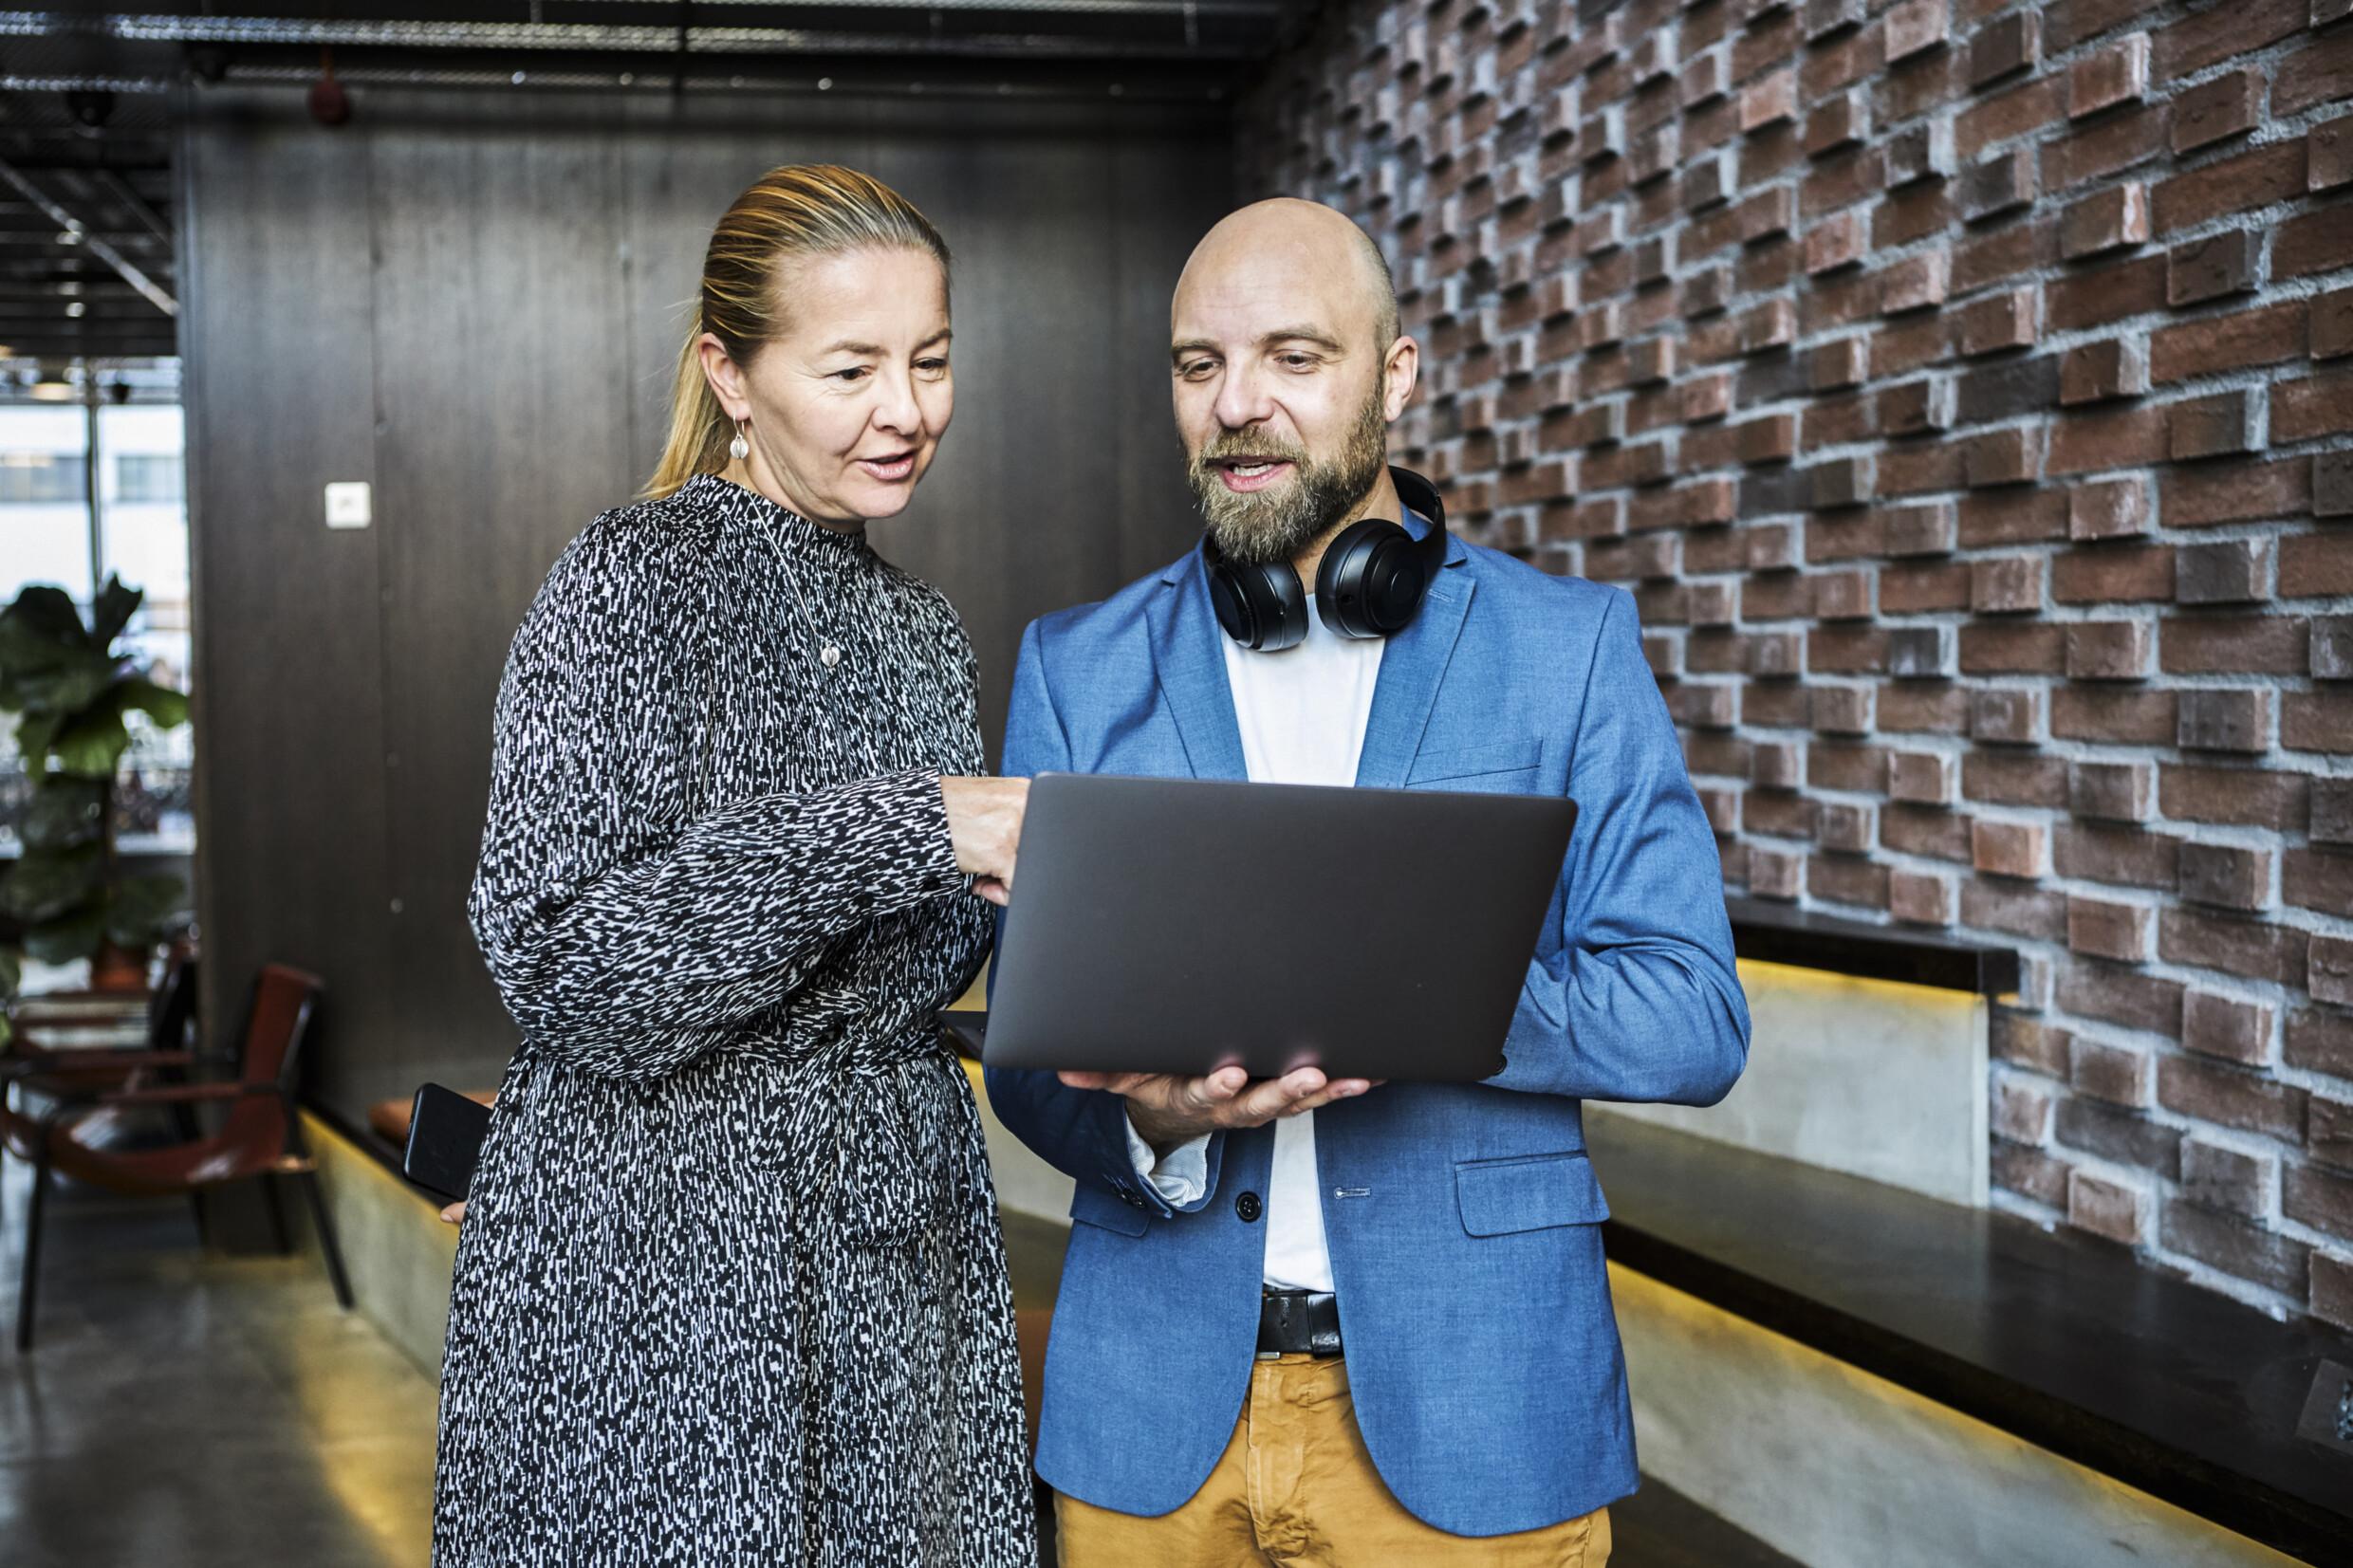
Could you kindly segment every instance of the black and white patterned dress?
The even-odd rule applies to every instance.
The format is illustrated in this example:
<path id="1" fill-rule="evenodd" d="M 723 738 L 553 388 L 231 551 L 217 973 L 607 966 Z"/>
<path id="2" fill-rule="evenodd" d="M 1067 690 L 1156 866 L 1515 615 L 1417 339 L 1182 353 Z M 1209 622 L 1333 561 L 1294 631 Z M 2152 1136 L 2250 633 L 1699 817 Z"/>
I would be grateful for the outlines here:
<path id="1" fill-rule="evenodd" d="M 969 1080 L 940 1041 L 935 1014 L 968 983 L 985 953 L 991 921 L 955 867 L 936 775 L 983 772 L 970 643 L 944 597 L 879 558 L 862 537 L 825 529 L 708 474 L 673 495 L 600 516 L 559 559 L 515 639 L 500 695 L 489 823 L 469 913 L 491 970 L 524 1036 L 503 1081 L 461 1234 L 443 1375 L 434 1556 L 438 1567 L 613 1568 L 634 1564 L 1013 1565 L 1036 1560 L 1009 1278 Z"/>

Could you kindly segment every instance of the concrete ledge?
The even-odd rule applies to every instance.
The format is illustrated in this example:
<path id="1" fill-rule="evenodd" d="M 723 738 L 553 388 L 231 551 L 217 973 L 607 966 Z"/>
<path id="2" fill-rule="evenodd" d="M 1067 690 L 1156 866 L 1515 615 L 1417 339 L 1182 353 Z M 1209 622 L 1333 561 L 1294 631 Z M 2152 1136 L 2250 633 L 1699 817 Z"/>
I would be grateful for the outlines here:
<path id="1" fill-rule="evenodd" d="M 418 1367 L 437 1381 L 446 1331 L 450 1289 L 458 1228 L 439 1222 L 437 1202 L 393 1172 L 377 1154 L 313 1112 L 304 1112 L 304 1131 L 319 1166 L 322 1190 L 342 1244 L 355 1303 Z"/>
<path id="2" fill-rule="evenodd" d="M 1641 1467 L 1711 1511 L 1814 1568 L 1948 1568 L 1956 1563 L 2065 1563 L 2074 1568 L 2280 1568 L 2299 1560 L 1614 1264 L 1610 1280 L 1628 1358 Z"/>

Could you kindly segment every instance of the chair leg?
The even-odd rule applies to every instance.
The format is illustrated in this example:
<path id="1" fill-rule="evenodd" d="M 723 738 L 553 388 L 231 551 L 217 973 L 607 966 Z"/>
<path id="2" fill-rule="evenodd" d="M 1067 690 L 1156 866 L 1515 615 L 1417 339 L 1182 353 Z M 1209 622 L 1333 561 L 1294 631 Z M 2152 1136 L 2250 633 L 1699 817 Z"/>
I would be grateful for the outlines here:
<path id="1" fill-rule="evenodd" d="M 46 1196 L 52 1176 L 45 1146 L 43 1153 L 37 1159 L 28 1210 L 28 1222 L 20 1281 L 15 1344 L 20 1354 L 30 1351 L 32 1341 L 40 1250 Z"/>
<path id="2" fill-rule="evenodd" d="M 282 1256 L 290 1255 L 294 1249 L 288 1233 L 278 1178 L 273 1173 L 265 1173 L 261 1178 L 272 1235 L 277 1250 Z"/>
<path id="3" fill-rule="evenodd" d="M 353 1301 L 334 1228 L 314 1171 L 303 1171 L 299 1176 L 340 1306 L 347 1310 L 353 1306 Z"/>

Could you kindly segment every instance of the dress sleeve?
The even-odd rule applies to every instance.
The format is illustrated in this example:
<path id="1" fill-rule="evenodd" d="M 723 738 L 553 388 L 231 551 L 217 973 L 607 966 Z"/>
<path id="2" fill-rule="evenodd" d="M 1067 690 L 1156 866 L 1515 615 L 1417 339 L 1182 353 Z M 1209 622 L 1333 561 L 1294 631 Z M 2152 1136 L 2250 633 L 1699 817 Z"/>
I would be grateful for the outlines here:
<path id="1" fill-rule="evenodd" d="M 921 768 L 806 794 L 767 794 L 703 810 L 693 784 L 698 747 L 686 625 L 671 623 L 662 574 L 640 569 L 594 525 L 556 565 L 515 638 L 497 701 L 489 818 L 468 913 L 494 982 L 527 1040 L 540 1053 L 599 1076 L 646 1079 L 677 1070 L 724 1040 L 729 1027 L 783 1001 L 831 942 L 870 921 L 962 891 L 936 775 Z"/>

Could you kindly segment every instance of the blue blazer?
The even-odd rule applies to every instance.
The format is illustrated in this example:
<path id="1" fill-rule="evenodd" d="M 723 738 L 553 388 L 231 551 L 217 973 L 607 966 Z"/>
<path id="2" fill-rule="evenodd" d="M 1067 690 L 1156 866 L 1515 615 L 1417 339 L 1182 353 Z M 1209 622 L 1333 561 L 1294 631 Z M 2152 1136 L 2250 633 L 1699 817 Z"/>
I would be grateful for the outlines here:
<path id="1" fill-rule="evenodd" d="M 1502 554 L 1454 541 L 1416 620 L 1384 650 L 1357 779 L 1359 785 L 1566 794 L 1581 806 L 1567 858 L 1505 1043 L 1506 1069 L 1480 1085 L 1389 1084 L 1315 1113 L 1319 1184 L 1356 1414 L 1378 1471 L 1404 1508 L 1438 1529 L 1476 1537 L 1545 1527 L 1611 1503 L 1638 1485 L 1630 1407 L 1598 1228 L 1604 1198 L 1584 1153 L 1582 1099 L 1714 1103 L 1745 1066 L 1750 1023 L 1733 962 L 1717 854 L 1622 590 L 1545 575 Z M 1065 1088 L 1051 1074 L 991 1070 L 988 1090 L 998 1117 L 1042 1157 L 1077 1179 L 1072 1230 L 1047 1356 L 1038 1470 L 1058 1490 L 1130 1515 L 1162 1515 L 1195 1493 L 1231 1439 L 1251 1372 L 1266 1227 L 1238 1217 L 1236 1196 L 1268 1190 L 1271 1128 L 1212 1137 L 1207 1198 L 1180 1213 L 1133 1171 L 1118 1097 Z M 1058 771 L 1243 779 L 1247 771 L 1198 551 L 1102 602 L 1045 617 L 1026 629 L 1002 760 L 1006 775 Z"/>

